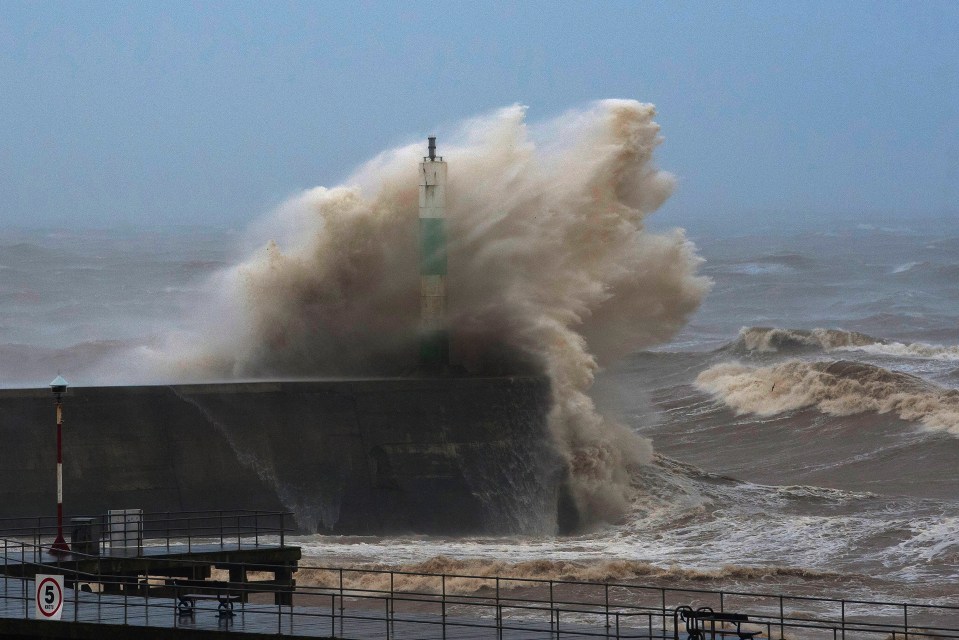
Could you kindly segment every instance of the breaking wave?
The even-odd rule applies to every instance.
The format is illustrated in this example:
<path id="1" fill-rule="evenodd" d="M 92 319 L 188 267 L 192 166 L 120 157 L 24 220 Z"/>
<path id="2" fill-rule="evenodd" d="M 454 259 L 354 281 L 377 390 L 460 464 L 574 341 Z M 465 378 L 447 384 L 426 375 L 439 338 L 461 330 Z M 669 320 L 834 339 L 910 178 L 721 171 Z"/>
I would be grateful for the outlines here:
<path id="1" fill-rule="evenodd" d="M 702 372 L 696 379 L 697 386 L 713 395 L 738 412 L 770 415 L 812 407 L 830 415 L 841 416 L 865 412 L 894 413 L 904 420 L 921 422 L 926 427 L 959 436 L 959 391 L 939 387 L 914 376 L 868 364 L 841 360 L 829 362 L 809 362 L 792 360 L 774 366 L 755 367 L 737 363 L 718 364 Z"/>
<path id="2" fill-rule="evenodd" d="M 911 358 L 950 361 L 959 360 L 959 346 L 951 346 L 935 345 L 924 343 L 914 343 L 906 344 L 895 342 L 883 342 L 872 344 L 863 345 L 854 348 L 848 347 L 838 349 L 857 350 L 876 355 L 881 355 L 902 358 Z"/>
<path id="3" fill-rule="evenodd" d="M 768 327 L 743 327 L 735 341 L 728 344 L 721 350 L 740 354 L 761 353 L 794 353 L 824 351 L 861 351 L 867 353 L 902 358 L 909 358 L 943 360 L 959 360 L 959 346 L 936 345 L 918 342 L 906 344 L 878 338 L 859 332 L 836 329 L 815 328 L 811 330 Z"/>
<path id="4" fill-rule="evenodd" d="M 868 335 L 851 331 L 818 328 L 810 330 L 767 327 L 744 327 L 740 331 L 738 338 L 723 349 L 743 353 L 755 352 L 770 353 L 810 350 L 828 350 L 879 344 L 884 341 Z"/>
<path id="5" fill-rule="evenodd" d="M 588 394 L 598 368 L 622 355 L 669 339 L 683 326 L 709 287 L 709 280 L 694 275 L 700 260 L 680 229 L 663 235 L 646 232 L 643 220 L 670 196 L 674 179 L 653 166 L 652 155 L 660 140 L 654 106 L 627 100 L 607 100 L 541 125 L 527 125 L 525 107 L 513 106 L 470 121 L 440 146 L 450 165 L 447 198 L 449 270 L 448 305 L 454 363 L 474 373 L 542 372 L 550 378 L 554 403 L 549 420 L 558 448 L 568 459 L 574 498 L 587 521 L 617 521 L 630 505 L 630 470 L 651 460 L 651 444 L 618 423 L 600 416 Z M 202 336 L 156 354 L 156 364 L 178 379 L 404 374 L 415 370 L 419 309 L 417 166 L 423 155 L 422 142 L 384 152 L 361 168 L 345 186 L 311 189 L 290 200 L 252 231 L 272 238 L 244 262 L 222 272 L 214 285 L 222 294 L 210 315 L 214 322 Z"/>
<path id="6" fill-rule="evenodd" d="M 516 562 L 488 559 L 457 559 L 444 556 L 437 556 L 421 562 L 398 565 L 371 564 L 359 565 L 350 562 L 349 568 L 382 571 L 406 572 L 406 575 L 392 575 L 393 588 L 398 591 L 425 593 L 435 592 L 439 586 L 437 576 L 445 574 L 464 577 L 446 577 L 445 586 L 447 593 L 474 593 L 482 589 L 494 587 L 498 577 L 500 589 L 528 587 L 528 583 L 508 581 L 509 578 L 524 579 L 599 582 L 626 582 L 634 580 L 676 580 L 701 582 L 737 580 L 759 580 L 772 577 L 828 578 L 841 575 L 810 569 L 780 566 L 750 566 L 728 565 L 713 570 L 684 568 L 676 566 L 665 567 L 646 562 L 633 560 L 560 560 L 540 559 Z M 360 590 L 390 590 L 392 577 L 388 574 L 350 572 L 344 573 L 344 588 Z M 319 587 L 339 585 L 339 572 L 335 570 L 301 567 L 295 575 L 297 584 Z"/>

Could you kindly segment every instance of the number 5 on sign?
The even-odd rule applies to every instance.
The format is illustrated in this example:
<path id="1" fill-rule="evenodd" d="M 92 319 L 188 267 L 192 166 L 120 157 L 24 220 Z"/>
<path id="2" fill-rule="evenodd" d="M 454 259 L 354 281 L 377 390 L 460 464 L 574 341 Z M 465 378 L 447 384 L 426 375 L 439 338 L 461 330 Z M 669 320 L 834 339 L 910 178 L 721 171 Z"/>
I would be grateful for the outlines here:
<path id="1" fill-rule="evenodd" d="M 64 587 L 64 579 L 62 575 L 43 575 L 37 574 L 35 578 L 36 590 L 35 607 L 35 618 L 41 620 L 60 620 L 62 614 Z"/>

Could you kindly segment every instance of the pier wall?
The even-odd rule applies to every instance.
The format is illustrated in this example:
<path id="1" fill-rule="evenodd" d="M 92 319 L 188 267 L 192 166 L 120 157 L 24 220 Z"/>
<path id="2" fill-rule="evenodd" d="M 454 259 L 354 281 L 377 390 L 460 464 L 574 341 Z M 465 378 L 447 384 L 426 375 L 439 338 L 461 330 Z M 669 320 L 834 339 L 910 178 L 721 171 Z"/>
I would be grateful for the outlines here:
<path id="1" fill-rule="evenodd" d="M 99 514 L 113 508 L 141 508 L 148 512 L 223 509 L 290 509 L 301 531 L 346 534 L 417 533 L 540 533 L 555 530 L 558 522 L 570 521 L 564 489 L 565 466 L 550 444 L 545 420 L 549 407 L 548 381 L 533 377 L 501 377 L 282 382 L 156 386 L 71 388 L 64 398 L 64 507 L 67 514 Z M 0 390 L 0 517 L 54 515 L 56 502 L 54 406 L 50 390 Z"/>

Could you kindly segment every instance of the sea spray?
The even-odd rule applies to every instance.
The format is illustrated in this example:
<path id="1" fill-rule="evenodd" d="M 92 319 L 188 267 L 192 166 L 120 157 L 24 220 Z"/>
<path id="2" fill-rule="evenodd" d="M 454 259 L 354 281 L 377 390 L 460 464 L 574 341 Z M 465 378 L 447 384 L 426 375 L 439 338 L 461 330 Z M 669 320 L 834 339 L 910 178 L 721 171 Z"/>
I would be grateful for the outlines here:
<path id="1" fill-rule="evenodd" d="M 652 165 L 652 153 L 661 140 L 653 106 L 627 100 L 606 100 L 534 127 L 526 124 L 524 107 L 512 106 L 465 123 L 455 135 L 441 139 L 442 153 L 450 164 L 447 203 L 449 238 L 448 312 L 455 364 L 473 373 L 539 372 L 549 376 L 554 403 L 549 419 L 556 446 L 569 462 L 572 495 L 585 522 L 618 521 L 630 508 L 630 470 L 651 460 L 652 446 L 620 424 L 600 416 L 589 394 L 597 368 L 617 357 L 670 338 L 685 323 L 709 287 L 709 280 L 694 275 L 699 259 L 681 231 L 659 235 L 646 232 L 643 220 L 671 194 L 673 178 Z M 293 198 L 255 228 L 273 238 L 247 260 L 218 275 L 217 323 L 197 342 L 164 355 L 177 375 L 192 378 L 247 378 L 338 375 L 405 374 L 414 371 L 419 310 L 419 273 L 417 267 L 417 165 L 423 154 L 421 142 L 384 152 L 361 168 L 343 187 L 311 189 Z"/>

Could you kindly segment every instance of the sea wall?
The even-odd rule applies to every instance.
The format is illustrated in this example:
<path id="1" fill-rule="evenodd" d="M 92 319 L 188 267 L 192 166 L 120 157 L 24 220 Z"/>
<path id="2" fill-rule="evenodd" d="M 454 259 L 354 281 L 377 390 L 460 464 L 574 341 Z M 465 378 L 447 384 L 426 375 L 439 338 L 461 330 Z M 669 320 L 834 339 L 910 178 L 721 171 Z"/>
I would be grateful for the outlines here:
<path id="1" fill-rule="evenodd" d="M 417 533 L 541 533 L 568 527 L 575 519 L 564 491 L 565 467 L 550 443 L 545 419 L 550 405 L 548 381 L 534 377 L 462 378 L 278 382 L 158 386 L 72 388 L 64 398 L 64 509 L 67 514 L 98 514 L 114 508 L 141 508 L 148 512 L 239 508 L 292 510 L 301 531 L 347 534 Z M 54 405 L 50 389 L 0 390 L 0 488 L 0 517 L 54 515 L 56 498 Z"/>

